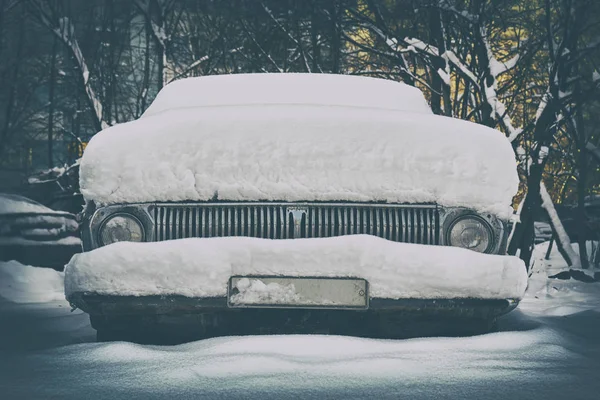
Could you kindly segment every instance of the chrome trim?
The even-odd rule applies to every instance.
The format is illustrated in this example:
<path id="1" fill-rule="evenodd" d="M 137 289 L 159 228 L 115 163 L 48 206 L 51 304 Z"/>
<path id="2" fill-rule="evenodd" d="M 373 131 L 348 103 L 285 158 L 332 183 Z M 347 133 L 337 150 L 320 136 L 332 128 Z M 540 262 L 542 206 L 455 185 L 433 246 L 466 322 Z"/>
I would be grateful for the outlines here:
<path id="1" fill-rule="evenodd" d="M 492 240 L 485 252 L 489 254 L 498 254 L 506 252 L 502 245 L 506 240 L 506 236 L 508 233 L 505 222 L 488 213 L 477 213 L 472 210 L 461 208 L 447 208 L 445 209 L 440 209 L 439 217 L 440 219 L 440 234 L 439 243 L 442 245 L 449 245 L 447 236 L 452 225 L 459 219 L 467 217 L 473 217 L 483 220 L 488 226 L 492 235 Z"/>
<path id="2" fill-rule="evenodd" d="M 82 226 L 85 251 L 101 246 L 97 236 L 99 226 L 104 219 L 117 212 L 125 212 L 136 216 L 143 224 L 147 241 L 161 241 L 185 237 L 246 236 L 280 239 L 304 237 L 326 237 L 353 234 L 368 234 L 399 242 L 445 245 L 447 228 L 454 219 L 466 215 L 477 215 L 490 224 L 495 243 L 488 252 L 495 253 L 503 252 L 502 243 L 506 242 L 506 223 L 488 214 L 479 214 L 465 208 L 443 208 L 433 204 L 350 203 L 266 202 L 186 202 L 182 203 L 149 203 L 105 206 L 92 211 L 91 216 L 85 216 L 86 225 Z M 302 219 L 292 221 L 291 209 L 302 209 Z"/>
<path id="3" fill-rule="evenodd" d="M 363 203 L 270 203 L 264 202 L 242 203 L 163 203 L 151 204 L 152 212 L 150 217 L 157 222 L 154 227 L 156 240 L 165 240 L 184 237 L 249 236 L 278 239 L 340 236 L 359 233 L 372 235 L 395 241 L 428 244 L 438 244 L 433 230 L 441 228 L 435 225 L 433 216 L 440 210 L 435 204 L 423 205 Z M 206 218 L 198 218 L 197 227 L 183 226 L 189 224 L 191 212 L 202 216 L 208 214 Z M 163 214 L 167 216 L 166 223 L 161 222 Z"/>
<path id="4" fill-rule="evenodd" d="M 137 222 L 141 228 L 142 234 L 142 240 L 139 242 L 145 242 L 147 237 L 146 232 L 146 228 L 140 219 L 133 214 L 125 212 L 116 212 L 103 219 L 97 231 L 96 238 L 98 242 L 101 246 L 105 246 L 101 238 L 102 231 L 107 223 L 114 218 L 121 216 L 131 219 Z"/>

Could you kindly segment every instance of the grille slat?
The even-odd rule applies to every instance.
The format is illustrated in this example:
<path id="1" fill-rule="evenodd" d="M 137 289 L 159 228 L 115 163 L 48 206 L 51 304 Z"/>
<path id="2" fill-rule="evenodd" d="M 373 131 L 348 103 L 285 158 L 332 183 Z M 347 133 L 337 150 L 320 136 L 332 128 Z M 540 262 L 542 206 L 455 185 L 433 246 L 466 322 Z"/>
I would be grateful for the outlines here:
<path id="1" fill-rule="evenodd" d="M 348 204 L 341 205 L 321 204 L 270 204 L 266 203 L 234 204 L 187 204 L 158 204 L 154 206 L 152 214 L 155 222 L 154 231 L 154 241 L 160 241 L 191 237 L 247 236 L 277 239 L 338 236 L 356 234 L 368 234 L 399 242 L 430 244 L 439 244 L 439 215 L 435 205 L 412 207 L 408 205 Z"/>
<path id="2" fill-rule="evenodd" d="M 282 233 L 281 237 L 285 239 L 289 238 L 288 237 L 288 231 L 287 220 L 284 207 L 279 207 L 279 213 L 282 225 Z"/>
<path id="3" fill-rule="evenodd" d="M 391 212 L 393 212 L 393 220 L 394 218 L 393 225 L 393 236 L 392 240 L 396 241 L 400 241 L 399 228 L 399 226 L 398 209 L 395 209 Z"/>

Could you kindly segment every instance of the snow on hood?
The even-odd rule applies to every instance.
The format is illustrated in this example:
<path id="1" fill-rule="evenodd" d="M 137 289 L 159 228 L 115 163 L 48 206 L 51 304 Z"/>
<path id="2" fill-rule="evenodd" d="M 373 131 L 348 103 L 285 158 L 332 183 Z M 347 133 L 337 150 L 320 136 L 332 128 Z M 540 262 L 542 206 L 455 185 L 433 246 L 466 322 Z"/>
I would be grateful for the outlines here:
<path id="1" fill-rule="evenodd" d="M 501 132 L 470 122 L 423 113 L 384 109 L 377 107 L 295 104 L 204 106 L 166 110 L 160 98 L 157 109 L 150 108 L 143 118 L 103 130 L 91 140 L 82 158 L 80 176 L 81 191 L 86 198 L 100 204 L 164 201 L 201 201 L 216 200 L 243 201 L 380 201 L 394 203 L 438 203 L 443 206 L 464 206 L 506 218 L 512 213 L 511 203 L 518 186 L 515 157 L 512 148 Z M 166 88 L 165 97 L 172 98 L 176 88 L 187 88 L 181 83 L 169 92 Z M 399 87 L 399 99 L 405 94 L 405 85 L 390 83 Z M 379 86 L 379 80 L 368 79 L 369 83 L 376 82 L 373 97 Z"/>
<path id="2" fill-rule="evenodd" d="M 321 277 L 347 277 L 364 278 L 369 282 L 370 294 L 372 298 L 420 298 L 425 299 L 448 298 L 480 298 L 487 299 L 522 298 L 527 284 L 527 274 L 523 262 L 518 257 L 483 254 L 460 248 L 397 243 L 369 235 L 351 235 L 331 238 L 285 240 L 275 240 L 241 237 L 231 237 L 202 239 L 194 238 L 152 243 L 119 242 L 74 256 L 65 269 L 65 291 L 67 296 L 77 292 L 88 292 L 106 295 L 181 295 L 189 297 L 211 297 L 226 296 L 228 279 L 234 275 L 300 276 Z"/>

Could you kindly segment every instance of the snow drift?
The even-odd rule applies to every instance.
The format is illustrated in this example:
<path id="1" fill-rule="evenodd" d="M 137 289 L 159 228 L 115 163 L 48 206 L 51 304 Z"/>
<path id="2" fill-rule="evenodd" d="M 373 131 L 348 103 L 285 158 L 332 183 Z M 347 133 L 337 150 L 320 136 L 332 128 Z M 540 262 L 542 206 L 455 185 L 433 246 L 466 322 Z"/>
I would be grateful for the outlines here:
<path id="1" fill-rule="evenodd" d="M 228 279 L 233 275 L 306 276 L 319 277 L 354 277 L 369 280 L 371 297 L 396 299 L 403 298 L 485 298 L 490 299 L 521 298 L 528 283 L 523 261 L 515 257 L 483 254 L 459 248 L 398 243 L 367 235 L 352 235 L 332 238 L 286 240 L 275 240 L 241 237 L 232 237 L 199 239 L 195 238 L 153 243 L 138 243 L 120 242 L 74 256 L 65 269 L 65 290 L 67 297 L 74 292 L 87 292 L 105 295 L 181 295 L 189 297 L 211 297 L 226 296 Z"/>
<path id="2" fill-rule="evenodd" d="M 8 262 L 0 262 L 0 297 L 14 303 L 37 303 L 55 301 L 60 300 L 64 301 L 63 273 L 51 269 L 28 266 L 13 260 Z"/>
<path id="3" fill-rule="evenodd" d="M 293 74 L 263 76 L 259 75 L 225 76 L 179 81 L 166 87 L 143 117 L 138 120 L 114 126 L 99 133 L 89 142 L 81 163 L 81 190 L 85 197 L 101 205 L 132 202 L 229 200 L 234 201 L 380 201 L 394 203 L 437 203 L 444 206 L 463 206 L 507 218 L 512 212 L 510 205 L 518 186 L 515 158 L 511 146 L 499 131 L 468 122 L 434 115 L 426 108 L 422 94 L 418 90 L 399 83 L 359 77 L 323 75 L 318 77 Z"/>

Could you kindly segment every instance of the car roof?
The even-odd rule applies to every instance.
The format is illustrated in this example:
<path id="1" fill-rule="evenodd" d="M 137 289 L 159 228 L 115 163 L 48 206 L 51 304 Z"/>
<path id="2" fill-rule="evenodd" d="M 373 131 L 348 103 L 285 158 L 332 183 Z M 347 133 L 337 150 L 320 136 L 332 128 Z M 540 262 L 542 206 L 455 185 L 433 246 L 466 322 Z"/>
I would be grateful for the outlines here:
<path id="1" fill-rule="evenodd" d="M 45 215 L 52 215 L 70 217 L 74 217 L 72 214 L 65 212 L 53 210 L 33 200 L 23 196 L 15 194 L 4 193 L 0 193 L 0 216 L 15 215 L 22 215 L 24 214 L 29 215 L 33 214 L 38 215 L 40 214 Z"/>
<path id="2" fill-rule="evenodd" d="M 420 90 L 401 82 L 351 75 L 291 73 L 274 73 L 272 74 L 240 74 L 218 75 L 183 79 L 172 82 L 163 88 L 142 117 L 150 116 L 173 109 L 204 107 L 275 105 L 297 105 L 350 107 L 369 108 L 409 112 L 423 114 L 433 114 Z"/>

